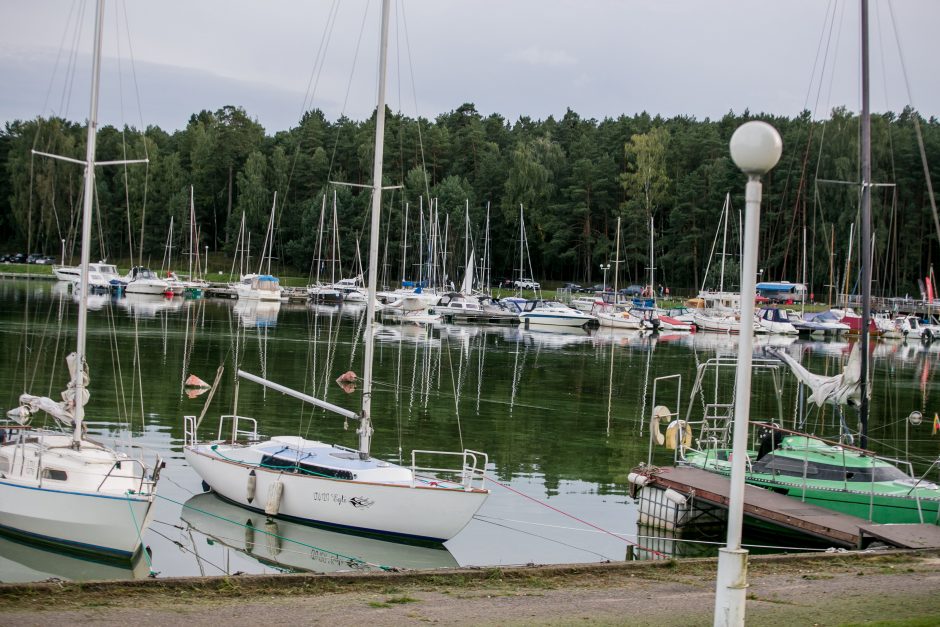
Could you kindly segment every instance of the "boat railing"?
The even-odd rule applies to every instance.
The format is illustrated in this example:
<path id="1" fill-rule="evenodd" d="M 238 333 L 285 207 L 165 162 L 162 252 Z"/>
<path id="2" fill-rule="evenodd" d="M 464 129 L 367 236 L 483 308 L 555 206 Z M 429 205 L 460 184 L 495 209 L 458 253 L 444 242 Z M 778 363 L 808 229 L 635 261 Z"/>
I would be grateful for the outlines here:
<path id="1" fill-rule="evenodd" d="M 138 480 L 136 491 L 139 494 L 152 494 L 156 484 L 156 479 L 153 478 L 147 479 L 147 468 L 143 461 L 129 458 L 128 459 L 118 460 L 114 462 L 97 487 L 96 492 L 102 492 L 111 484 L 117 483 L 119 489 L 130 479 Z M 124 474 L 125 464 L 130 464 L 132 468 L 136 468 L 139 472 L 133 470 L 128 474 Z M 158 458 L 157 464 L 158 466 L 162 463 Z M 122 472 L 116 475 L 116 471 Z M 155 473 L 160 472 L 155 469 Z"/>
<path id="2" fill-rule="evenodd" d="M 436 476 L 440 474 L 460 477 L 458 482 L 466 492 L 476 489 L 485 490 L 485 470 L 488 463 L 488 454 L 467 449 L 461 452 L 449 451 L 413 450 L 411 467 L 412 473 L 412 488 L 417 485 L 417 476 L 421 473 L 430 473 Z M 417 459 L 419 455 L 424 456 L 432 456 L 453 458 L 458 457 L 462 459 L 461 468 L 457 468 L 453 465 L 447 467 L 427 466 L 418 466 Z"/>
<path id="3" fill-rule="evenodd" d="M 241 439 L 247 442 L 256 442 L 260 439 L 258 434 L 257 419 L 235 415 L 221 415 L 216 440 L 223 441 L 223 434 L 227 420 L 231 422 L 231 429 L 227 434 L 231 436 L 230 442 L 235 443 Z M 184 446 L 195 446 L 197 442 L 197 420 L 195 416 L 187 415 L 184 419 Z M 245 429 L 240 426 L 243 421 L 249 423 L 250 427 Z"/>
<path id="4" fill-rule="evenodd" d="M 242 440 L 249 442 L 257 442 L 259 438 L 257 427 L 257 420 L 249 417 L 234 415 L 222 415 L 220 418 L 217 439 L 222 441 L 224 428 L 226 421 L 231 421 L 230 439 L 233 444 Z M 241 422 L 247 422 L 251 427 L 247 429 L 241 427 Z"/>

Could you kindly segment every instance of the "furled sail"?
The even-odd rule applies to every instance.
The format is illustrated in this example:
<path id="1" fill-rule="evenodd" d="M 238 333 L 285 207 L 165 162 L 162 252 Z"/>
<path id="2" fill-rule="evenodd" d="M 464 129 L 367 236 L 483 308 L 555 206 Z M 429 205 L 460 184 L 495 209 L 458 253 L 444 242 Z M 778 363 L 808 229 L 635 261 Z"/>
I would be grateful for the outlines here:
<path id="1" fill-rule="evenodd" d="M 846 405 L 859 406 L 861 399 L 861 390 L 860 386 L 861 372 L 861 355 L 858 342 L 852 349 L 848 360 L 841 375 L 825 376 L 815 374 L 809 371 L 787 353 L 783 351 L 768 349 L 767 352 L 784 361 L 799 380 L 811 389 L 810 401 L 821 407 L 826 403 L 838 405 Z"/>
<path id="2" fill-rule="evenodd" d="M 76 353 L 70 353 L 66 359 L 70 375 L 68 386 L 61 394 L 62 400 L 56 401 L 48 397 L 36 396 L 24 393 L 19 398 L 20 406 L 7 412 L 7 416 L 21 424 L 26 424 L 33 415 L 40 411 L 47 413 L 64 426 L 72 426 L 74 422 L 74 412 L 76 395 L 75 378 L 79 367 Z M 86 362 L 82 371 L 81 405 L 86 405 L 90 397 L 88 387 L 90 379 Z"/>

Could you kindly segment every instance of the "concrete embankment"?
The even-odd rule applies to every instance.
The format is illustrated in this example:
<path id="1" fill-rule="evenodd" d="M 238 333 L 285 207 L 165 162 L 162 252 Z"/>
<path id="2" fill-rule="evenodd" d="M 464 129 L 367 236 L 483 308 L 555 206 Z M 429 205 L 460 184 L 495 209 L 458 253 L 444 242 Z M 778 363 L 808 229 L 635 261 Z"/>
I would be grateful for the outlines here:
<path id="1" fill-rule="evenodd" d="M 0 585 L 0 623 L 26 625 L 105 624 L 164 625 L 329 624 L 393 624 L 436 623 L 462 625 L 550 624 L 707 625 L 712 624 L 716 562 L 712 559 L 510 568 L 497 568 L 374 574 L 243 576 L 203 578 L 160 578 L 141 581 L 94 583 L 45 582 L 33 585 Z M 877 622 L 894 625 L 940 625 L 940 551 L 896 552 L 834 553 L 791 556 L 752 556 L 749 567 L 748 625 L 841 625 Z"/>

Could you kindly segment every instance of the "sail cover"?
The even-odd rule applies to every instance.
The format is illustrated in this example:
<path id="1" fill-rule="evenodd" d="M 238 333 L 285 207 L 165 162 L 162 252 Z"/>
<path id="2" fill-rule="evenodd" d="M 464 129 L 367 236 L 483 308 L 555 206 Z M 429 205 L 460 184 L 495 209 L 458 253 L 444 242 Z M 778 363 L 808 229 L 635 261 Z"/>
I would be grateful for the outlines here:
<path id="1" fill-rule="evenodd" d="M 56 401 L 48 397 L 36 396 L 25 393 L 19 397 L 20 406 L 7 412 L 7 416 L 21 424 L 25 424 L 35 413 L 41 411 L 47 413 L 64 426 L 68 427 L 74 425 L 74 412 L 76 395 L 75 378 L 78 371 L 78 359 L 76 353 L 71 353 L 66 359 L 71 376 L 67 388 L 61 393 L 62 401 Z M 90 397 L 88 386 L 90 380 L 86 363 L 83 368 L 82 377 L 81 404 L 86 405 Z"/>

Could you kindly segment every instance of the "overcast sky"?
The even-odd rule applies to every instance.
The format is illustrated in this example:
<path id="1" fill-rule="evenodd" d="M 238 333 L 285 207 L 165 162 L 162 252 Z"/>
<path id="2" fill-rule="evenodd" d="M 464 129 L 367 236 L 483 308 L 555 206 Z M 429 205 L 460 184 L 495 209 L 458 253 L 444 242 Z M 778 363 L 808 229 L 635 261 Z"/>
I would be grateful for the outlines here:
<path id="1" fill-rule="evenodd" d="M 587 119 L 644 112 L 717 118 L 732 110 L 794 115 L 806 108 L 824 118 L 833 106 L 859 107 L 858 1 L 796 0 L 581 0 L 408 0 L 393 4 L 389 69 L 389 106 L 410 116 L 434 117 L 472 101 L 481 114 L 499 113 L 512 122 L 522 115 L 540 119 L 572 109 Z M 374 106 L 379 0 L 186 0 L 107 3 L 101 112 L 103 123 L 159 126 L 169 131 L 185 127 L 191 113 L 233 105 L 243 107 L 271 133 L 295 126 L 304 108 L 321 108 L 331 120 L 343 113 L 356 120 L 368 116 Z M 80 121 L 88 117 L 87 53 L 90 49 L 94 2 L 74 0 L 0 0 L 0 122 L 56 114 Z M 940 83 L 935 65 L 940 57 L 940 0 L 897 0 L 891 5 L 885 0 L 872 0 L 872 108 L 897 111 L 910 103 L 927 115 L 940 115 Z M 77 36 L 80 59 L 72 82 L 66 69 Z"/>

